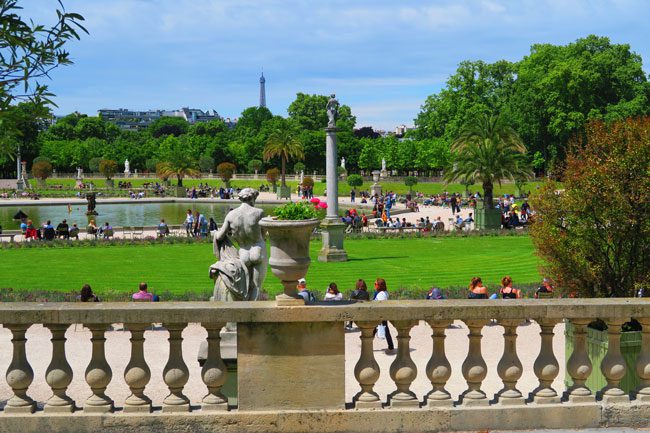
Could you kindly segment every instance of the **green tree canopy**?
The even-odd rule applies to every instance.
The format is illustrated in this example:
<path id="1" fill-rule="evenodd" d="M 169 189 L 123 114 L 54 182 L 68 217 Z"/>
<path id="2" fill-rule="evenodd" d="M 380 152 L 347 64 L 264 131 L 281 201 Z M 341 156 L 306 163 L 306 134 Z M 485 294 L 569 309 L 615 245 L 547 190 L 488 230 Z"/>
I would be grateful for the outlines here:
<path id="1" fill-rule="evenodd" d="M 452 166 L 445 174 L 446 181 L 453 181 L 467 179 L 474 179 L 482 184 L 484 192 L 484 203 L 486 208 L 493 208 L 493 186 L 495 182 L 501 184 L 501 180 L 529 177 L 531 174 L 524 157 L 526 149 L 518 135 L 506 122 L 502 115 L 491 115 L 483 114 L 468 122 L 452 145 Z"/>
<path id="2" fill-rule="evenodd" d="M 275 157 L 279 157 L 281 161 L 281 183 L 282 187 L 286 187 L 286 164 L 289 160 L 296 159 L 304 159 L 304 152 L 303 145 L 290 128 L 277 129 L 269 138 L 264 149 L 264 160 L 268 162 Z"/>
<path id="3" fill-rule="evenodd" d="M 549 181 L 539 193 L 533 195 L 532 205 L 538 216 L 531 229 L 531 236 L 541 259 L 544 272 L 568 293 L 576 292 L 586 297 L 634 297 L 639 287 L 648 288 L 650 283 L 650 144 L 650 118 L 646 117 L 605 124 L 601 121 L 589 122 L 583 139 L 571 141 L 562 186 Z"/>
<path id="4" fill-rule="evenodd" d="M 171 135 L 177 137 L 186 133 L 189 128 L 189 124 L 185 119 L 178 117 L 169 117 L 165 116 L 157 119 L 149 125 L 148 129 L 151 135 L 156 138 Z"/>
<path id="5" fill-rule="evenodd" d="M 179 138 L 173 136 L 169 136 L 161 143 L 158 155 L 160 162 L 157 166 L 157 172 L 159 176 L 164 179 L 171 177 L 176 177 L 177 181 L 177 186 L 182 187 L 183 178 L 188 177 L 200 177 L 200 172 L 197 166 L 196 161 L 188 151 Z"/>

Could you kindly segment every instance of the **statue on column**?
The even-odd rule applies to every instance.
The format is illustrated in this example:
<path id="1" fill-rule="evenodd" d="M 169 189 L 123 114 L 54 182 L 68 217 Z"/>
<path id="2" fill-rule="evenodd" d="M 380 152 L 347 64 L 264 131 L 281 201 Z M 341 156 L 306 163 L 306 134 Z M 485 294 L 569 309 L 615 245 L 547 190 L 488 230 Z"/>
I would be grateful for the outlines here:
<path id="1" fill-rule="evenodd" d="M 328 128 L 336 128 L 336 121 L 338 117 L 338 110 L 340 105 L 338 101 L 335 97 L 335 94 L 331 94 L 330 99 L 329 99 L 326 107 L 328 119 Z"/>
<path id="2" fill-rule="evenodd" d="M 340 166 L 344 169 L 346 168 L 345 163 L 345 158 L 343 157 L 342 156 Z"/>
<path id="3" fill-rule="evenodd" d="M 124 163 L 124 171 L 125 177 L 129 177 L 130 173 L 130 164 L 127 158 Z"/>
<path id="4" fill-rule="evenodd" d="M 382 166 L 381 171 L 386 172 L 386 160 L 383 158 L 382 157 L 381 166 Z"/>
<path id="5" fill-rule="evenodd" d="M 217 262 L 210 266 L 210 278 L 215 279 L 214 296 L 214 301 L 253 301 L 258 299 L 267 270 L 268 261 L 265 242 L 259 222 L 264 215 L 264 210 L 254 207 L 259 192 L 251 188 L 245 188 L 237 195 L 242 204 L 237 208 L 230 211 L 226 216 L 223 224 L 213 236 L 213 247 Z M 238 243 L 239 250 L 234 246 L 232 239 Z"/>

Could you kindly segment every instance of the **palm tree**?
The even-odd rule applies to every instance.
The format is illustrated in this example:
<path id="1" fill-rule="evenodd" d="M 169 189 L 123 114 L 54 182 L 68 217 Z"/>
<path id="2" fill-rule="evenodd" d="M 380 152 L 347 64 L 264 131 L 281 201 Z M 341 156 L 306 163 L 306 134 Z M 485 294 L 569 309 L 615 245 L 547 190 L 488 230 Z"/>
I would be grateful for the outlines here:
<path id="1" fill-rule="evenodd" d="M 201 173 L 199 169 L 196 168 L 196 163 L 190 155 L 181 154 L 177 152 L 174 152 L 169 159 L 170 160 L 159 163 L 157 167 L 157 173 L 159 177 L 164 178 L 175 176 L 177 179 L 177 187 L 183 187 L 182 181 L 184 177 L 200 177 Z"/>
<path id="2" fill-rule="evenodd" d="M 286 165 L 287 161 L 294 158 L 301 160 L 305 157 L 302 143 L 293 133 L 289 128 L 278 128 L 269 137 L 266 143 L 263 153 L 264 160 L 267 162 L 278 155 L 281 159 L 281 186 L 286 188 L 285 174 L 286 176 Z"/>
<path id="3" fill-rule="evenodd" d="M 493 187 L 495 182 L 500 184 L 503 179 L 515 179 L 528 178 L 533 174 L 525 160 L 526 148 L 516 131 L 506 123 L 502 116 L 484 114 L 476 117 L 464 126 L 458 138 L 452 143 L 451 148 L 453 160 L 453 167 L 446 173 L 445 178 L 447 182 L 466 179 L 473 179 L 478 182 L 482 183 L 484 194 L 484 204 L 486 208 L 493 208 Z"/>

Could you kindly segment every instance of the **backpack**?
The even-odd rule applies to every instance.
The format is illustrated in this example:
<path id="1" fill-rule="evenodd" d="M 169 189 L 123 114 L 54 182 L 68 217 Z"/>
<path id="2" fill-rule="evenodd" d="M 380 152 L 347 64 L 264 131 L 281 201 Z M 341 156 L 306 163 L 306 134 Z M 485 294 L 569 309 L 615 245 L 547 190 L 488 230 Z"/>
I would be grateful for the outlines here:
<path id="1" fill-rule="evenodd" d="M 314 292 L 308 291 L 308 301 L 311 302 L 316 302 L 317 300 L 317 299 L 313 293 Z"/>

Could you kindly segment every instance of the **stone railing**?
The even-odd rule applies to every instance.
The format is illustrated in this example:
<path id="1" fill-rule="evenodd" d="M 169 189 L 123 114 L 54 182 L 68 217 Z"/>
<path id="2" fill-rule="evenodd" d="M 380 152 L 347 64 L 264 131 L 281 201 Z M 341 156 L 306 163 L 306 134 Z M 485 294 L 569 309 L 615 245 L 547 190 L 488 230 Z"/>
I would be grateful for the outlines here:
<path id="1" fill-rule="evenodd" d="M 7 331 L 0 335 L 0 361 L 7 359 L 6 385 L 0 385 L 7 401 L 0 415 L 0 432 L 139 431 L 294 431 L 459 431 L 484 429 L 587 428 L 602 426 L 646 426 L 650 417 L 650 302 L 641 299 L 591 300 L 566 300 L 468 301 L 394 301 L 277 308 L 273 302 L 237 303 L 156 303 L 0 304 L 0 320 Z M 634 317 L 644 326 L 641 351 L 634 366 L 642 384 L 629 395 L 618 387 L 626 369 L 619 345 L 621 324 Z M 380 377 L 386 379 L 373 350 L 373 330 L 382 320 L 388 320 L 397 332 L 396 354 L 388 370 L 392 389 L 384 400 L 375 388 Z M 227 322 L 237 323 L 237 407 L 230 405 L 222 390 L 229 374 L 221 354 L 221 331 Z M 562 369 L 553 346 L 555 325 L 569 320 L 574 326 L 574 349 L 565 369 L 574 382 L 562 396 L 554 382 Z M 609 324 L 609 350 L 600 365 L 592 365 L 585 343 L 585 327 L 597 317 Z M 454 321 L 468 328 L 468 348 L 461 365 L 449 363 L 446 333 Z M 538 323 L 541 337 L 531 365 L 522 363 L 517 348 L 517 330 L 532 323 Z M 207 359 L 199 372 L 195 351 L 187 352 L 183 331 L 190 324 L 200 323 L 207 342 Z M 484 327 L 497 323 L 503 327 L 499 345 L 503 350 L 496 365 L 488 365 L 483 354 L 493 348 L 482 343 Z M 411 330 L 424 323 L 428 326 L 430 355 L 426 363 L 412 359 Z M 502 389 L 491 396 L 482 387 L 489 369 L 497 371 Z M 600 368 L 608 383 L 603 389 L 590 389 L 584 384 L 594 368 Z M 517 385 L 524 374 L 535 375 L 537 386 L 526 396 Z M 448 390 L 453 371 L 462 371 L 462 392 L 455 394 Z M 416 376 L 423 373 L 430 384 L 423 394 L 411 389 Z M 194 401 L 185 395 L 189 380 L 201 388 L 203 397 Z M 31 344 L 29 335 L 46 332 L 51 332 L 51 344 Z M 360 346 L 360 356 L 346 366 L 346 345 Z M 352 319 L 360 329 L 360 334 L 345 334 L 344 322 Z M 70 394 L 71 384 L 90 394 L 74 401 Z M 68 337 L 74 328 L 90 338 L 74 343 Z M 346 380 L 355 384 L 355 395 L 346 400 Z M 122 338 L 107 327 L 123 322 Z M 109 360 L 123 357 L 128 364 L 111 367 Z M 124 392 L 124 400 L 111 399 L 110 395 Z M 42 395 L 50 395 L 37 403 L 30 395 Z M 164 396 L 159 406 L 151 390 Z M 168 333 L 168 344 L 162 344 L 159 334 Z M 150 352 L 160 350 L 160 357 L 152 359 Z M 48 362 L 47 368 L 36 366 Z"/>

